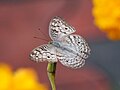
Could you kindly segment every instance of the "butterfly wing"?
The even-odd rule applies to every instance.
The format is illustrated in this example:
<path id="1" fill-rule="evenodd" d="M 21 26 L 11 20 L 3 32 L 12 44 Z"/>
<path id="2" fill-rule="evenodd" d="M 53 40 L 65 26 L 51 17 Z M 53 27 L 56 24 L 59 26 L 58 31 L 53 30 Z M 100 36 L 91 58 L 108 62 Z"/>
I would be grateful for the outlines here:
<path id="1" fill-rule="evenodd" d="M 75 32 L 75 31 L 74 27 L 73 27 L 69 25 L 63 20 L 59 17 L 58 16 L 54 17 L 50 22 L 49 27 L 49 34 L 50 38 L 54 41 L 56 40 L 60 41 L 63 37 Z"/>
<path id="2" fill-rule="evenodd" d="M 30 59 L 37 62 L 42 62 L 47 60 L 49 62 L 57 62 L 56 54 L 56 50 L 54 46 L 50 44 L 46 44 L 39 46 L 32 50 L 30 54 Z"/>
<path id="3" fill-rule="evenodd" d="M 64 38 L 62 42 L 61 41 L 61 46 L 64 46 L 60 49 L 57 49 L 57 53 L 60 53 L 62 55 L 62 59 L 61 57 L 58 57 L 59 61 L 64 65 L 68 67 L 75 68 L 75 69 L 78 68 L 82 67 L 85 63 L 85 61 L 88 57 L 88 56 L 90 53 L 90 49 L 87 43 L 86 42 L 81 36 L 77 35 L 69 35 L 65 37 Z"/>
<path id="4" fill-rule="evenodd" d="M 57 50 L 57 53 L 61 54 L 60 55 L 60 57 L 57 57 L 61 63 L 62 64 L 65 66 L 67 66 L 67 67 L 76 69 L 81 67 L 85 64 L 85 60 L 77 55 L 72 53 L 73 52 L 71 52 L 64 50 L 59 50 L 61 49 Z"/>
<path id="5" fill-rule="evenodd" d="M 78 52 L 78 55 L 85 59 L 87 59 L 90 53 L 90 49 L 87 42 L 86 42 L 84 38 L 78 35 L 73 34 L 71 35 L 70 35 L 64 38 L 63 42 L 67 42 L 68 44 L 69 45 L 73 47 L 76 52 L 77 54 Z"/>

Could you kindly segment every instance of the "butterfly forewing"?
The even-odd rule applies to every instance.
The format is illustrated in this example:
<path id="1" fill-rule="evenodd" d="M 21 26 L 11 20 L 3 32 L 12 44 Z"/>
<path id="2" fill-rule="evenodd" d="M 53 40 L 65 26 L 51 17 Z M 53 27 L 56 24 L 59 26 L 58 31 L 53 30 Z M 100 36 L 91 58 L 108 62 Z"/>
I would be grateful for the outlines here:
<path id="1" fill-rule="evenodd" d="M 49 28 L 49 34 L 52 40 L 56 40 L 60 41 L 63 37 L 68 35 L 74 33 L 75 31 L 74 27 L 73 27 L 69 25 L 63 20 L 59 17 L 55 16 L 57 17 L 55 17 L 50 21 Z"/>
<path id="2" fill-rule="evenodd" d="M 56 53 L 56 49 L 54 48 L 57 48 L 50 44 L 45 44 L 40 46 L 39 46 L 32 50 L 30 54 L 30 59 L 37 62 L 41 62 L 45 61 L 52 62 L 57 62 Z"/>

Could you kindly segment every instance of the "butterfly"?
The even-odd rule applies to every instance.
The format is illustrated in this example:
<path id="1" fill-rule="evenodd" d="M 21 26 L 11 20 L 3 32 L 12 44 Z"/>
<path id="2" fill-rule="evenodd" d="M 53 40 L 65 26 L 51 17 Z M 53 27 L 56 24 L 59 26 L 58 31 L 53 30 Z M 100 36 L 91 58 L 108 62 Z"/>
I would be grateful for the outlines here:
<path id="1" fill-rule="evenodd" d="M 54 63 L 59 61 L 62 64 L 67 67 L 73 68 L 74 69 L 81 68 L 85 63 L 85 61 L 88 57 L 90 53 L 90 49 L 87 42 L 80 36 L 75 34 L 72 34 L 76 31 L 75 28 L 70 25 L 64 20 L 57 16 L 54 16 L 56 17 L 52 18 L 49 24 L 49 35 L 52 40 L 53 41 L 48 42 L 48 44 L 44 44 L 37 47 L 31 51 L 30 55 L 30 59 L 37 62 L 41 62 L 46 61 Z"/>

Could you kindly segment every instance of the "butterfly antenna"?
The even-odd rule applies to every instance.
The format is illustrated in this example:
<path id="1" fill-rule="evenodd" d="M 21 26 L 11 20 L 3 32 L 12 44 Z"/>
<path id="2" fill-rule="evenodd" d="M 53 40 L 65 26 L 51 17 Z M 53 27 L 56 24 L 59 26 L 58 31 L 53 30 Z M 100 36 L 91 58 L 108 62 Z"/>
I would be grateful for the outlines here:
<path id="1" fill-rule="evenodd" d="M 34 37 L 34 38 L 43 40 L 48 42 L 49 40 L 38 37 Z"/>
<path id="2" fill-rule="evenodd" d="M 46 37 L 48 37 L 42 30 L 41 31 L 39 27 L 38 30 Z"/>

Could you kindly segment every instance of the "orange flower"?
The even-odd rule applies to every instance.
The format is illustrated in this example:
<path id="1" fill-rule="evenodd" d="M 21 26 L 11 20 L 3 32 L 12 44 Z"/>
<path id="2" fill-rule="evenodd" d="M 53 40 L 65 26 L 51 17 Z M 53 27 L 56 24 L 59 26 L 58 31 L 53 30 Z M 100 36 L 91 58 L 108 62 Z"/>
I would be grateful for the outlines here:
<path id="1" fill-rule="evenodd" d="M 120 40 L 120 0 L 93 0 L 93 11 L 94 21 L 96 25 L 97 26 L 103 31 L 107 33 L 108 38 L 112 40 Z"/>
<path id="2" fill-rule="evenodd" d="M 33 69 L 29 68 L 25 69 L 26 68 L 22 68 L 13 73 L 11 69 L 8 65 L 4 64 L 0 64 L 0 90 L 47 90 L 47 87 L 44 85 L 38 82 L 38 79 L 36 73 Z"/>

